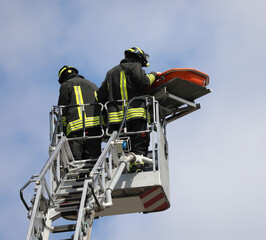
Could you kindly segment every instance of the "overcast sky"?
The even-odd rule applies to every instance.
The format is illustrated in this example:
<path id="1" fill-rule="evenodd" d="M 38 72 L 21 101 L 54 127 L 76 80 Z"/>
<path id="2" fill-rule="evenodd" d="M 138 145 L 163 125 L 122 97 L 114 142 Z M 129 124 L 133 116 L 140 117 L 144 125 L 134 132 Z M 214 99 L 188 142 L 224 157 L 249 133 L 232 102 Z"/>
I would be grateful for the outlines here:
<path id="1" fill-rule="evenodd" d="M 163 0 L 100 0 L 96 1 L 84 0 L 1 0 L 0 17 L 1 28 L 0 47 L 0 101 L 1 163 L 0 186 L 1 190 L 0 207 L 0 239 L 25 239 L 28 225 L 27 212 L 19 198 L 19 190 L 33 174 L 38 174 L 48 157 L 49 133 L 49 113 L 51 106 L 57 104 L 59 85 L 57 78 L 58 71 L 64 64 L 75 66 L 83 76 L 100 86 L 107 71 L 122 60 L 124 50 L 134 46 L 144 49 L 150 56 L 150 66 L 145 72 L 165 71 L 171 68 L 194 68 L 209 74 L 212 93 L 197 100 L 201 105 L 201 109 L 181 119 L 169 124 L 167 128 L 169 147 L 170 169 L 171 208 L 164 212 L 151 214 L 133 214 L 101 218 L 95 221 L 92 233 L 92 239 L 97 240 L 103 239 L 114 240 L 123 239 L 132 240 L 161 239 L 198 240 L 266 240 L 266 146 L 266 109 L 265 105 L 266 71 L 266 30 L 266 2 L 262 0 Z"/>

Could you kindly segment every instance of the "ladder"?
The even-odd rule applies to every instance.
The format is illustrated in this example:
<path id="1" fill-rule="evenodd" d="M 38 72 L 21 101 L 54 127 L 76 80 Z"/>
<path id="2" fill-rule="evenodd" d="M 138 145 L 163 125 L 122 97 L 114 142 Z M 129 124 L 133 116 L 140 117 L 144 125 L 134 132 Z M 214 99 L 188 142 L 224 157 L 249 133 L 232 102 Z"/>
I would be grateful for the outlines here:
<path id="1" fill-rule="evenodd" d="M 68 142 L 73 139 L 67 139 L 62 132 L 56 133 L 56 129 L 59 128 L 61 117 L 59 113 L 58 107 L 53 107 L 52 111 L 51 122 L 55 124 L 51 128 L 52 132 L 51 136 L 50 157 L 38 175 L 33 175 L 27 183 L 20 189 L 20 195 L 23 203 L 28 211 L 28 217 L 30 220 L 26 240 L 37 239 L 48 240 L 51 235 L 68 232 L 69 236 L 67 239 L 81 240 L 90 239 L 92 225 L 96 212 L 102 211 L 113 206 L 112 197 L 112 192 L 121 175 L 129 170 L 129 163 L 139 160 L 147 163 L 148 165 L 156 161 L 149 158 L 141 156 L 137 156 L 129 151 L 130 143 L 129 137 L 120 137 L 126 133 L 121 133 L 121 129 L 110 134 L 103 150 L 98 159 L 74 160 L 70 147 Z M 29 207 L 23 196 L 23 192 L 31 183 L 35 183 L 34 191 L 36 192 L 31 200 L 31 206 Z M 153 129 L 158 121 L 158 113 L 153 119 L 157 118 L 149 127 Z M 152 110 L 154 110 L 153 104 L 158 107 L 158 103 L 152 97 Z M 54 121 L 55 114 L 58 119 Z M 120 131 L 120 136 L 117 135 Z"/>
<path id="2" fill-rule="evenodd" d="M 32 181 L 36 184 L 34 189 L 36 193 L 31 201 L 32 205 L 29 208 L 24 199 L 24 204 L 29 211 L 28 215 L 30 221 L 26 240 L 35 239 L 49 239 L 50 233 L 74 232 L 73 240 L 89 239 L 93 220 L 94 219 L 95 211 L 99 211 L 112 206 L 112 199 L 111 194 L 113 189 L 128 163 L 135 160 L 136 156 L 131 153 L 126 155 L 121 152 L 123 141 L 116 140 L 117 132 L 113 132 L 100 156 L 97 160 L 90 159 L 71 162 L 71 153 L 68 142 L 65 136 L 61 136 L 55 149 L 46 163 L 39 175 L 32 176 L 30 180 L 21 188 L 21 193 Z M 51 224 L 60 218 L 77 221 L 75 224 L 55 225 Z M 50 180 L 51 185 L 49 188 L 47 178 L 48 172 L 52 177 Z M 58 172 L 57 165 L 60 158 L 60 165 L 65 166 L 64 169 L 60 167 Z M 113 167 L 114 161 L 107 160 L 116 158 L 117 166 Z"/>

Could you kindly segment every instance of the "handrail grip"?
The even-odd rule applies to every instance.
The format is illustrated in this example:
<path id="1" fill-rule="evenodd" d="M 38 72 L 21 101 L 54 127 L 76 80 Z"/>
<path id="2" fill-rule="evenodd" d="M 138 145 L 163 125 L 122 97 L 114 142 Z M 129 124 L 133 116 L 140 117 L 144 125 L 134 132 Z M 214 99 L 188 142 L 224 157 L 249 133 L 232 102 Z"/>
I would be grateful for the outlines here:
<path id="1" fill-rule="evenodd" d="M 20 190 L 20 197 L 26 209 L 29 211 L 30 209 L 26 202 L 24 198 L 23 192 L 28 185 L 33 182 L 35 181 L 33 179 L 38 175 L 33 175 L 29 180 Z"/>

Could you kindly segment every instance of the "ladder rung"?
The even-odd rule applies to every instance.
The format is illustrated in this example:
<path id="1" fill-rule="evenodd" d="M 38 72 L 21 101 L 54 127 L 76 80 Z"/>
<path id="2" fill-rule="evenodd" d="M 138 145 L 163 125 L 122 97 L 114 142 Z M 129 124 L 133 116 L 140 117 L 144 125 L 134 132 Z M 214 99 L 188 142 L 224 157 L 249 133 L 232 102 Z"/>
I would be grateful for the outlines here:
<path id="1" fill-rule="evenodd" d="M 81 198 L 79 197 L 69 197 L 71 198 L 66 197 L 64 198 L 60 198 L 55 201 L 59 204 L 61 204 L 65 202 L 80 201 Z"/>
<path id="2" fill-rule="evenodd" d="M 83 187 L 84 182 L 83 184 L 83 182 L 80 182 L 76 183 L 69 184 L 71 183 L 69 183 L 65 185 L 63 184 L 60 185 L 59 189 L 74 189 L 78 188 Z"/>
<path id="3" fill-rule="evenodd" d="M 59 197 L 64 197 L 76 195 L 77 196 L 81 196 L 82 192 L 82 190 L 76 190 L 78 191 L 66 192 L 61 192 L 57 193 L 57 197 L 58 197 L 61 198 Z"/>
<path id="4" fill-rule="evenodd" d="M 89 179 L 84 177 L 85 178 L 78 177 L 80 178 L 72 178 L 71 180 L 71 178 L 63 180 L 62 183 L 75 182 L 83 182 L 87 179 Z"/>
<path id="5" fill-rule="evenodd" d="M 52 232 L 54 233 L 67 232 L 71 231 L 75 231 L 76 225 L 77 224 L 71 224 L 67 225 L 55 226 L 54 227 Z"/>
<path id="6" fill-rule="evenodd" d="M 79 210 L 79 205 L 75 206 L 73 206 L 61 208 L 59 207 L 54 209 L 56 210 L 54 211 L 61 212 L 59 213 L 64 212 L 74 212 Z"/>
<path id="7" fill-rule="evenodd" d="M 60 204 L 59 207 L 60 208 L 65 208 L 75 206 L 79 206 L 80 204 L 80 202 L 78 201 L 72 201 L 74 202 L 69 202 Z"/>
<path id="8" fill-rule="evenodd" d="M 80 198 L 71 198 L 67 199 L 60 199 L 57 201 L 55 202 L 59 205 L 63 205 L 72 204 L 79 203 L 80 202 Z"/>
<path id="9" fill-rule="evenodd" d="M 97 161 L 97 159 L 88 159 L 86 160 L 76 160 L 72 163 L 75 164 L 91 163 L 96 163 Z"/>
<path id="10" fill-rule="evenodd" d="M 83 176 L 84 177 L 85 175 L 89 175 L 91 171 L 91 169 L 82 169 L 78 170 L 78 172 L 71 172 L 66 174 L 67 177 L 73 177 L 75 178 Z"/>
<path id="11" fill-rule="evenodd" d="M 78 213 L 77 211 L 70 211 L 68 212 L 62 212 L 61 215 L 63 218 L 67 218 L 71 217 L 72 219 L 75 218 L 77 219 L 78 215 L 77 217 Z"/>

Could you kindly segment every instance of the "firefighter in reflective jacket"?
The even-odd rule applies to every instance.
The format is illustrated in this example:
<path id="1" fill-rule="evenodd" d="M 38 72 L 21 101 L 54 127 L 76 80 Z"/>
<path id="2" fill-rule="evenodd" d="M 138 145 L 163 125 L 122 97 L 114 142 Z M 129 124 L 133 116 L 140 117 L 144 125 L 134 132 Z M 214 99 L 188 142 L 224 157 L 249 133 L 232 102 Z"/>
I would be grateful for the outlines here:
<path id="1" fill-rule="evenodd" d="M 85 122 L 85 131 L 87 136 L 100 136 L 101 132 L 100 123 L 100 107 L 96 105 L 85 106 L 85 115 L 82 111 L 82 107 L 76 106 L 79 105 L 96 102 L 95 94 L 98 89 L 96 85 L 78 74 L 78 70 L 76 68 L 69 66 L 63 66 L 59 71 L 58 75 L 60 84 L 61 84 L 59 97 L 58 101 L 58 105 L 64 105 L 63 112 L 63 130 L 65 134 L 69 139 L 69 143 L 75 160 L 97 158 L 101 152 L 101 138 L 91 139 L 83 139 L 71 140 L 71 138 L 82 137 L 84 130 L 83 132 L 84 120 Z"/>
<path id="2" fill-rule="evenodd" d="M 108 101 L 123 100 L 129 100 L 137 96 L 147 95 L 149 86 L 157 79 L 157 72 L 151 72 L 150 74 L 146 74 L 142 67 L 146 67 L 149 65 L 148 60 L 149 55 L 139 48 L 133 47 L 124 52 L 125 58 L 116 66 L 107 72 L 105 79 L 98 91 L 98 101 L 104 104 Z M 137 101 L 132 103 L 128 110 L 126 119 L 127 121 L 127 128 L 128 132 L 137 131 L 142 131 L 146 129 L 147 120 L 147 116 L 145 108 L 145 101 Z M 141 134 L 131 135 L 131 140 L 132 152 L 139 155 L 147 156 L 150 138 L 148 134 L 143 133 Z M 123 116 L 123 108 L 122 104 L 110 104 L 108 108 L 109 114 L 109 123 L 110 127 L 117 130 L 122 122 Z"/>

